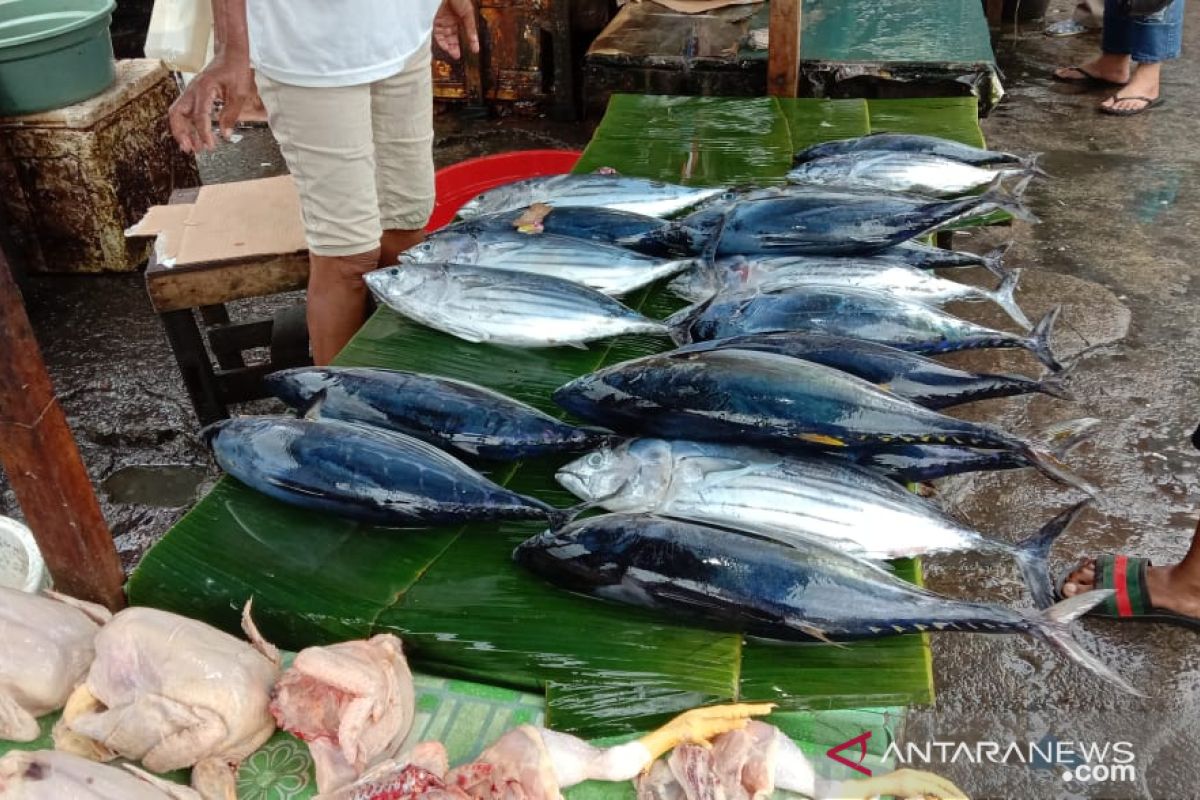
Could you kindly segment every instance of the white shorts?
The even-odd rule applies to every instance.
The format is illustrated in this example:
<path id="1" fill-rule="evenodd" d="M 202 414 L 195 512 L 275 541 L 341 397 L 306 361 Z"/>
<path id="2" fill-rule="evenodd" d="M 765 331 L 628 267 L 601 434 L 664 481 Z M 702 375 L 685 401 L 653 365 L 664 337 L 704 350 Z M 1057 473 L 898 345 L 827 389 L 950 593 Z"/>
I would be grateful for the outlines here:
<path id="1" fill-rule="evenodd" d="M 431 50 L 428 41 L 396 75 L 368 84 L 340 87 L 300 87 L 277 82 L 258 72 L 255 79 L 268 115 L 269 124 L 298 188 L 306 237 L 311 252 L 320 256 L 358 255 L 378 247 L 384 229 L 416 230 L 427 224 L 434 202 Z"/>

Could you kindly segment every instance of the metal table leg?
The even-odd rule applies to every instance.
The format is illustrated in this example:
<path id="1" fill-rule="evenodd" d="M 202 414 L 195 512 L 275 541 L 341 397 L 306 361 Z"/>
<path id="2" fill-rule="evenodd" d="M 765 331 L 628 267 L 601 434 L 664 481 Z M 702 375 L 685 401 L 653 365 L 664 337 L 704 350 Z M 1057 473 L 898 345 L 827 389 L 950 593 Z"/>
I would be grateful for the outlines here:
<path id="1" fill-rule="evenodd" d="M 228 408 L 222 400 L 211 361 L 192 309 L 162 312 L 160 318 L 179 367 L 189 398 L 201 424 L 206 425 L 229 416 Z"/>

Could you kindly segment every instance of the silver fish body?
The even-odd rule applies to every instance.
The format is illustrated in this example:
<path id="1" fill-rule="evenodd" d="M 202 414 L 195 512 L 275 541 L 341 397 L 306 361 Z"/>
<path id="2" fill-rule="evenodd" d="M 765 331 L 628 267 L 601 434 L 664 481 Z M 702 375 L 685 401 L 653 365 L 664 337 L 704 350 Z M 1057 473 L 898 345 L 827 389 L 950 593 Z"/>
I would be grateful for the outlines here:
<path id="1" fill-rule="evenodd" d="M 558 207 L 595 206 L 661 217 L 677 214 L 727 190 L 719 187 L 690 187 L 641 178 L 610 174 L 591 173 L 558 175 L 521 180 L 485 191 L 464 205 L 458 212 L 459 219 L 470 219 L 483 214 L 495 213 L 527 207 L 535 203 L 543 203 Z"/>
<path id="2" fill-rule="evenodd" d="M 701 265 L 671 282 L 669 289 L 673 294 L 691 302 L 702 302 L 719 293 L 776 292 L 807 286 L 824 286 L 881 291 L 895 297 L 936 305 L 965 300 L 988 300 L 998 305 L 1025 329 L 1032 328 L 1031 323 L 1012 297 L 1019 279 L 1019 270 L 1006 273 L 997 289 L 990 290 L 941 278 L 931 272 L 884 257 L 763 256 L 751 258 L 737 257 L 722 259 L 712 265 Z"/>
<path id="3" fill-rule="evenodd" d="M 830 456 L 784 455 L 740 445 L 657 439 L 635 439 L 610 447 L 603 447 L 564 466 L 555 476 L 560 484 L 582 500 L 613 512 L 659 515 L 733 529 L 801 548 L 812 540 L 860 558 L 880 560 L 970 551 L 1008 556 L 1015 560 L 1036 602 L 1041 608 L 1053 603 L 1053 585 L 1046 560 L 1050 546 L 1074 516 L 1058 519 L 1024 542 L 1014 544 L 987 537 L 949 517 L 931 503 L 876 472 Z"/>
<path id="4" fill-rule="evenodd" d="M 989 169 L 929 154 L 869 151 L 830 156 L 801 164 L 788 173 L 789 182 L 802 185 L 863 190 L 874 190 L 939 198 L 955 198 L 981 191 L 999 178 L 1028 174 L 1031 170 L 1025 167 L 1005 167 Z"/>
<path id="5" fill-rule="evenodd" d="M 527 234 L 514 231 L 449 232 L 432 234 L 426 241 L 402 253 L 401 263 L 450 263 L 499 268 L 567 279 L 610 295 L 622 295 L 679 273 L 694 263 L 692 259 L 670 260 L 643 255 L 618 246 L 564 236 L 544 233 Z"/>
<path id="6" fill-rule="evenodd" d="M 618 335 L 641 333 L 667 335 L 667 326 L 643 316 L 602 293 L 560 278 L 493 268 L 440 263 L 436 264 L 413 264 L 376 270 L 366 275 L 365 282 L 379 300 L 398 313 L 430 327 L 468 341 L 528 348 L 563 346 L 582 347 L 586 342 Z"/>

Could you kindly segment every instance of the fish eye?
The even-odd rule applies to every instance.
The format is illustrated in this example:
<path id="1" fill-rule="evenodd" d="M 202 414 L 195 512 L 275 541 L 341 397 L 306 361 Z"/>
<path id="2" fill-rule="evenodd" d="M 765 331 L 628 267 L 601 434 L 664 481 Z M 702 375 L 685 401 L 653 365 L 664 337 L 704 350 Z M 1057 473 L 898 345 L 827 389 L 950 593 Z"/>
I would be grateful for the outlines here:
<path id="1" fill-rule="evenodd" d="M 389 271 L 389 276 L 398 276 L 400 273 L 400 267 L 392 267 Z"/>
<path id="2" fill-rule="evenodd" d="M 598 468 L 604 464 L 604 457 L 598 452 L 594 452 L 587 457 L 586 464 L 590 467 Z"/>

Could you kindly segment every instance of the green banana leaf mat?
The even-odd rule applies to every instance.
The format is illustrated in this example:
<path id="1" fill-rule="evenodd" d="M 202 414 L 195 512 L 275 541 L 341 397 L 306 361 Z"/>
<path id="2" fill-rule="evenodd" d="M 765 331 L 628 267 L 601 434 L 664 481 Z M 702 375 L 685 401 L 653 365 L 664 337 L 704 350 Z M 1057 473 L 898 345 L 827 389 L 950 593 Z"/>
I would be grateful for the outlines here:
<path id="1" fill-rule="evenodd" d="M 933 693 L 928 640 L 917 635 L 842 646 L 769 644 L 678 625 L 659 615 L 561 592 L 518 568 L 509 559 L 514 545 L 543 528 L 537 523 L 415 531 L 376 528 L 289 507 L 225 477 L 145 557 L 127 584 L 131 603 L 162 607 L 236 631 L 240 607 L 252 595 L 257 624 L 270 639 L 289 649 L 391 631 L 403 637 L 412 662 L 423 672 L 545 694 L 548 725 L 594 738 L 644 731 L 687 707 L 737 699 L 776 701 L 786 710 L 895 706 L 931 702 Z M 926 132 L 982 145 L 974 99 L 844 101 L 616 96 L 577 168 L 581 172 L 609 166 L 627 174 L 693 184 L 761 184 L 781 181 L 793 152 L 812 143 L 883 130 Z M 554 388 L 601 366 L 668 348 L 664 339 L 630 338 L 600 344 L 590 349 L 519 350 L 471 344 L 407 322 L 387 309 L 379 310 L 338 358 L 338 363 L 415 370 L 476 382 L 551 412 Z M 562 507 L 574 502 L 552 479 L 557 461 L 483 467 L 494 480 Z M 650 291 L 626 300 L 652 316 L 663 316 L 679 306 L 660 292 Z M 917 564 L 898 563 L 898 574 L 918 582 Z"/>

